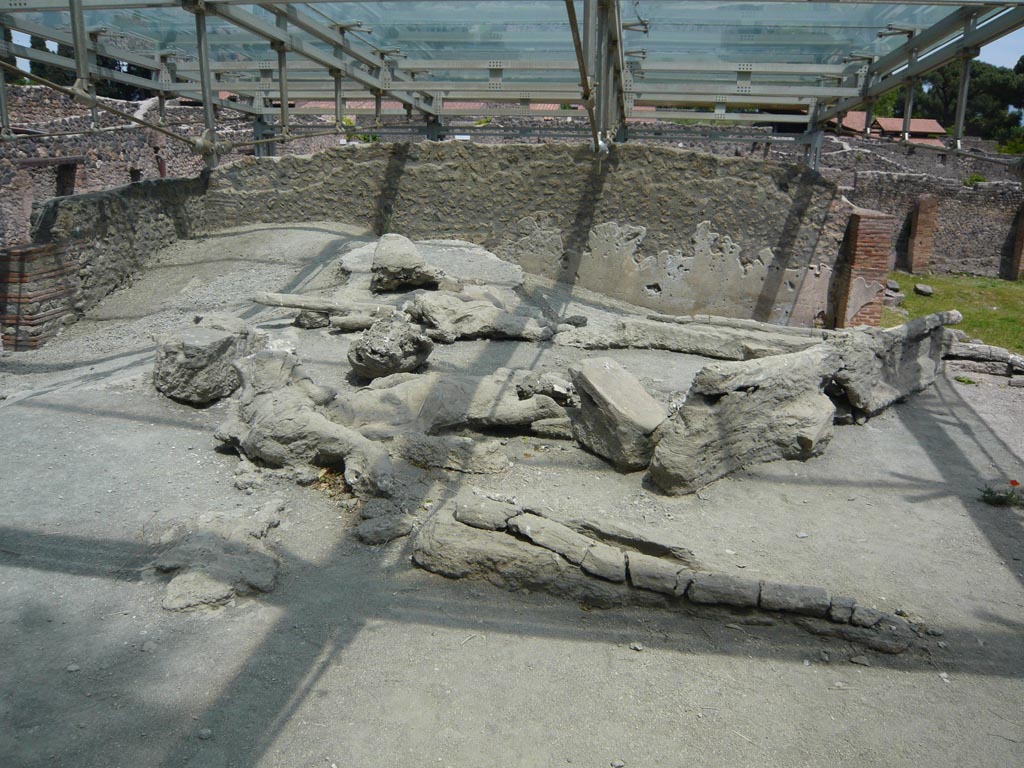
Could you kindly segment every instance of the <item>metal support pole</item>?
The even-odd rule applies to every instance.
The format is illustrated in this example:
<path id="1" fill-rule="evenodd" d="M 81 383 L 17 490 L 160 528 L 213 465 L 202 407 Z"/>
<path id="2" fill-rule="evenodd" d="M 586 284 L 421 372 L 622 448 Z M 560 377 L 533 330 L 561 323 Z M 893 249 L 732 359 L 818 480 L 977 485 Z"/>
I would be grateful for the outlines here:
<path id="1" fill-rule="evenodd" d="M 272 45 L 277 53 L 279 85 L 280 107 L 279 111 L 282 137 L 289 136 L 289 109 L 287 55 L 287 48 L 284 43 L 278 42 Z M 277 15 L 276 20 L 276 26 L 283 31 L 287 31 L 287 19 L 282 15 Z"/>
<path id="2" fill-rule="evenodd" d="M 197 11 L 195 15 L 197 53 L 200 72 L 200 83 L 205 131 L 202 140 L 196 145 L 196 149 L 206 158 L 209 165 L 215 166 L 217 161 L 215 152 L 216 134 L 215 114 L 214 110 L 208 38 L 205 12 Z"/>
<path id="3" fill-rule="evenodd" d="M 914 100 L 916 85 L 916 81 L 910 80 L 905 84 L 904 113 L 902 129 L 902 140 L 909 141 L 910 137 L 910 130 Z"/>
<path id="4" fill-rule="evenodd" d="M 816 173 L 819 169 L 823 142 L 824 133 L 820 128 L 816 128 L 813 132 L 811 138 L 811 161 L 810 166 Z"/>
<path id="5" fill-rule="evenodd" d="M 344 129 L 344 108 L 345 104 L 344 93 L 344 86 L 342 74 L 340 70 L 332 70 L 331 74 L 334 79 L 335 113 L 335 121 L 336 127 L 339 131 Z M 334 57 L 340 60 L 345 56 L 342 45 L 335 45 L 333 49 Z M 346 27 L 342 25 L 338 25 L 335 30 L 344 42 L 345 37 Z"/>
<path id="6" fill-rule="evenodd" d="M 599 144 L 599 139 L 595 117 L 590 72 L 587 63 L 587 55 L 579 30 L 573 0 L 566 0 L 567 12 L 577 57 L 577 63 L 579 71 L 581 92 L 591 128 L 593 148 L 597 151 Z M 585 35 L 589 34 L 586 28 L 587 23 L 585 20 Z M 590 0 L 586 0 L 589 8 Z"/>
<path id="7" fill-rule="evenodd" d="M 254 120 L 253 126 L 254 140 L 260 142 L 273 136 L 273 132 L 268 125 L 263 115 L 258 115 Z M 275 144 L 272 142 L 254 144 L 254 153 L 256 157 L 270 157 L 275 155 Z"/>
<path id="8" fill-rule="evenodd" d="M 0 67 L 0 139 L 5 139 L 13 136 L 9 114 L 7 98 L 6 83 L 4 70 Z"/>
<path id="9" fill-rule="evenodd" d="M 594 34 L 594 44 L 591 50 L 591 55 L 594 60 L 595 98 L 595 115 L 599 141 L 603 141 L 605 126 L 605 104 L 607 100 L 607 85 L 605 81 L 606 39 L 606 15 L 597 0 L 593 3 L 598 6 L 595 10 L 595 18 L 593 22 Z"/>
<path id="10" fill-rule="evenodd" d="M 76 82 L 72 90 L 81 90 L 83 94 L 87 93 L 89 79 L 88 34 L 84 19 L 83 0 L 69 0 L 73 44 L 76 69 Z"/>
<path id="11" fill-rule="evenodd" d="M 427 119 L 425 135 L 428 141 L 440 141 L 444 136 L 444 128 L 440 116 L 428 116 Z"/>
<path id="12" fill-rule="evenodd" d="M 964 134 L 964 127 L 972 64 L 972 59 L 965 56 L 962 60 L 962 69 L 960 78 L 955 121 L 954 135 L 953 140 L 954 148 L 958 150 L 962 149 L 962 142 Z"/>
<path id="13" fill-rule="evenodd" d="M 868 138 L 871 134 L 871 125 L 874 120 L 874 100 L 867 102 L 865 109 L 865 125 L 863 131 L 863 136 Z"/>
<path id="14" fill-rule="evenodd" d="M 917 81 L 913 79 L 908 79 L 905 84 L 904 107 L 904 116 L 902 130 L 902 141 L 909 141 L 914 98 Z M 917 61 L 917 51 L 911 51 L 907 59 L 908 67 L 913 67 Z"/>
<path id="15" fill-rule="evenodd" d="M 598 0 L 584 0 L 583 32 L 582 39 L 582 51 L 587 72 L 596 75 L 598 71 L 596 67 L 597 47 L 597 28 Z"/>

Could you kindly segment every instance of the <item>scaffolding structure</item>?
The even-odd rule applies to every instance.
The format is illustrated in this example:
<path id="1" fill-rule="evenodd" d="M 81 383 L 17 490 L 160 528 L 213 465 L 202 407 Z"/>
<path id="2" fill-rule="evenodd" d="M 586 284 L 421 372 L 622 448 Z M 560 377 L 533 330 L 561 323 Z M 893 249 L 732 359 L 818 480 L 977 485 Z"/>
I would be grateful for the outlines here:
<path id="1" fill-rule="evenodd" d="M 0 138 L 13 140 L 4 81 L 21 75 L 61 91 L 94 110 L 106 110 L 187 143 L 211 165 L 234 146 L 218 137 L 218 114 L 229 109 L 252 118 L 255 137 L 247 143 L 267 151 L 276 143 L 312 134 L 293 125 L 295 115 L 326 115 L 339 135 L 352 131 L 351 116 L 404 116 L 428 139 L 442 138 L 450 118 L 537 115 L 539 108 L 584 110 L 593 149 L 603 154 L 613 142 L 627 141 L 636 119 L 782 127 L 804 132 L 808 163 L 816 167 L 823 126 L 857 107 L 869 111 L 884 93 L 904 87 L 907 136 L 915 84 L 929 72 L 955 59 L 964 60 L 951 149 L 960 150 L 972 60 L 984 45 L 1024 26 L 1024 1 L 992 3 L 975 0 L 906 0 L 902 2 L 831 0 L 467 0 L 360 2 L 243 2 L 229 0 L 0 0 L 0 28 L 50 42 L 44 49 L 0 38 L 0 54 L 74 72 L 74 83 L 64 87 L 21 71 L 0 58 Z M 153 122 L 117 111 L 97 100 L 95 83 L 107 79 L 157 93 L 161 103 L 180 96 L 202 104 L 204 129 L 200 137 L 179 135 L 163 118 Z"/>

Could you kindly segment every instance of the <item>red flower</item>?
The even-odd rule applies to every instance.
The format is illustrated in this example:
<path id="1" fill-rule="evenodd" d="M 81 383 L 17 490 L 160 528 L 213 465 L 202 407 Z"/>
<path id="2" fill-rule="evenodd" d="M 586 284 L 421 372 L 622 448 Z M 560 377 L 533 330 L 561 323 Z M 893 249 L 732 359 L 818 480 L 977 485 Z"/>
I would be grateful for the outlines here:
<path id="1" fill-rule="evenodd" d="M 1010 483 L 1011 487 L 1017 487 L 1021 484 L 1016 480 L 1010 480 Z"/>

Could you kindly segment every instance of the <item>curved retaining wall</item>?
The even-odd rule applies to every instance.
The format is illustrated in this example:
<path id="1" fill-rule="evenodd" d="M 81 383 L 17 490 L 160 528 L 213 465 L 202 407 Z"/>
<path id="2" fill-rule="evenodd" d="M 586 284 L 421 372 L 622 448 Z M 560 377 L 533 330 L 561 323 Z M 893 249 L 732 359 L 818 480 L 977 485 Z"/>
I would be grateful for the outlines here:
<path id="1" fill-rule="evenodd" d="M 338 220 L 417 238 L 457 237 L 478 243 L 534 273 L 569 282 L 666 313 L 703 313 L 809 326 L 827 315 L 829 290 L 850 210 L 837 196 L 835 185 L 801 166 L 713 156 L 651 145 L 622 145 L 600 162 L 582 145 L 478 145 L 429 143 L 341 146 L 315 155 L 241 159 L 196 179 L 147 181 L 107 191 L 47 200 L 35 213 L 32 243 L 61 245 L 64 261 L 78 262 L 80 284 L 61 323 L 91 307 L 143 265 L 150 254 L 176 239 L 255 222 Z M 9 340 L 18 334 L 4 327 Z"/>

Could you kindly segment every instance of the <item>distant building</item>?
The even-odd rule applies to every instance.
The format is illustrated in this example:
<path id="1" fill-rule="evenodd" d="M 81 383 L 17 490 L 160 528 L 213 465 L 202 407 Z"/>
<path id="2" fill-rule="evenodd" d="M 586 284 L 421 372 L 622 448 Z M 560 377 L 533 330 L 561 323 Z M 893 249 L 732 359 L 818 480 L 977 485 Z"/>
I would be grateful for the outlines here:
<path id="1" fill-rule="evenodd" d="M 902 138 L 903 118 L 896 117 L 892 118 L 878 117 L 871 122 L 869 131 L 865 133 L 867 113 L 863 111 L 851 111 L 842 116 L 842 124 L 835 117 L 828 121 L 828 128 L 844 135 L 868 136 L 898 140 Z M 910 123 L 910 143 L 944 147 L 948 131 L 935 119 L 913 118 Z"/>
<path id="2" fill-rule="evenodd" d="M 912 118 L 909 127 L 909 139 L 911 143 L 941 147 L 945 147 L 946 129 L 935 119 Z M 903 131 L 903 118 L 876 118 L 871 125 L 873 135 L 894 140 L 901 140 Z"/>

